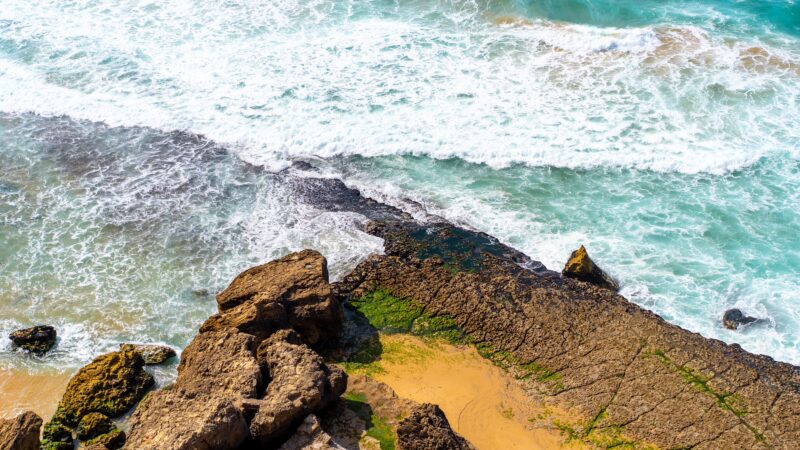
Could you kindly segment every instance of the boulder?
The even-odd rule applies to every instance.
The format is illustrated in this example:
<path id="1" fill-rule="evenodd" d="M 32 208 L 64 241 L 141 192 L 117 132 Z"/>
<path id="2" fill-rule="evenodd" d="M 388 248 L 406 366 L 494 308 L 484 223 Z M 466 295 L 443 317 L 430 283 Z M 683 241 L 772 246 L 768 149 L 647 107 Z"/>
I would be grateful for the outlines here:
<path id="1" fill-rule="evenodd" d="M 72 431 L 62 424 L 56 421 L 51 421 L 44 426 L 41 444 L 42 449 L 47 450 L 74 450 L 73 440 Z"/>
<path id="2" fill-rule="evenodd" d="M 126 448 L 141 450 L 182 449 L 189 450 L 236 449 L 249 437 L 248 426 L 242 405 L 243 400 L 257 397 L 262 384 L 261 370 L 256 360 L 255 337 L 233 330 L 201 332 L 182 353 L 176 383 L 170 388 L 151 393 L 139 404 L 131 418 Z"/>
<path id="3" fill-rule="evenodd" d="M 572 253 L 562 272 L 563 276 L 576 279 L 609 289 L 615 292 L 619 290 L 619 286 L 617 282 L 607 274 L 598 266 L 594 262 L 589 256 L 584 246 L 582 244 L 580 248 Z"/>
<path id="4" fill-rule="evenodd" d="M 468 441 L 453 431 L 445 415 L 437 405 L 431 404 L 423 404 L 412 410 L 411 415 L 402 421 L 397 430 L 397 450 L 417 450 L 421 449 L 430 450 L 466 450 L 475 448 Z"/>
<path id="5" fill-rule="evenodd" d="M 87 442 L 87 446 L 91 447 L 95 447 L 99 449 L 117 450 L 123 447 L 126 440 L 126 436 L 124 432 L 118 429 L 114 429 L 97 437 Z"/>
<path id="6" fill-rule="evenodd" d="M 154 384 L 154 378 L 144 370 L 144 360 L 138 352 L 128 349 L 99 356 L 70 379 L 53 420 L 72 427 L 77 426 L 84 415 L 97 411 L 109 417 L 115 417 L 123 414 L 133 407 L 142 397 L 148 388 Z"/>
<path id="7" fill-rule="evenodd" d="M 33 327 L 19 330 L 12 332 L 9 337 L 15 345 L 33 353 L 41 355 L 50 350 L 56 342 L 57 333 L 54 327 L 46 325 L 39 325 Z"/>
<path id="8" fill-rule="evenodd" d="M 94 412 L 86 415 L 81 419 L 77 429 L 77 435 L 80 440 L 85 441 L 92 439 L 109 432 L 116 428 L 115 424 L 105 415 L 101 413 Z"/>
<path id="9" fill-rule="evenodd" d="M 0 450 L 39 450 L 40 444 L 40 431 L 42 424 L 42 419 L 33 412 L 27 411 L 13 418 L 5 419 L 0 419 Z"/>
<path id="10" fill-rule="evenodd" d="M 216 296 L 221 316 L 204 325 L 204 329 L 220 329 L 214 322 L 227 323 L 239 323 L 243 317 L 246 323 L 240 326 L 250 327 L 256 325 L 276 328 L 282 321 L 281 311 L 277 308 L 260 305 L 264 303 L 279 303 L 283 306 L 288 323 L 301 335 L 304 341 L 310 345 L 316 345 L 328 339 L 338 337 L 341 332 L 341 323 L 343 316 L 343 310 L 340 302 L 332 293 L 329 283 L 326 259 L 319 253 L 312 250 L 304 250 L 247 270 L 236 277 L 227 288 Z M 243 309 L 234 308 L 247 303 L 252 305 Z M 238 316 L 235 320 L 227 314 Z"/>
<path id="11" fill-rule="evenodd" d="M 298 427 L 294 434 L 281 446 L 279 450 L 345 450 L 345 448 L 334 441 L 332 437 L 322 429 L 321 424 L 315 415 L 308 415 Z"/>
<path id="12" fill-rule="evenodd" d="M 735 308 L 726 310 L 723 316 L 723 324 L 727 329 L 736 330 L 741 325 L 748 325 L 748 324 L 764 322 L 766 320 L 745 315 L 741 310 Z"/>
<path id="13" fill-rule="evenodd" d="M 271 381 L 262 400 L 251 403 L 250 407 L 257 410 L 250 424 L 250 433 L 257 440 L 266 445 L 272 444 L 287 433 L 292 425 L 325 407 L 332 401 L 339 398 L 346 388 L 347 382 L 346 374 L 336 366 L 327 366 L 321 357 L 303 343 L 295 332 L 290 330 L 280 330 L 261 343 L 258 350 L 258 359 L 268 368 Z"/>
<path id="14" fill-rule="evenodd" d="M 141 354 L 145 364 L 148 365 L 155 365 L 160 364 L 176 356 L 176 351 L 170 347 L 161 345 L 147 344 L 120 344 L 120 350 L 132 350 Z"/>
<path id="15" fill-rule="evenodd" d="M 283 305 L 277 302 L 245 302 L 221 313 L 213 315 L 203 323 L 200 329 L 201 332 L 216 331 L 222 331 L 228 329 L 235 329 L 241 332 L 253 335 L 261 339 L 268 337 L 275 331 L 289 326 L 286 312 Z"/>

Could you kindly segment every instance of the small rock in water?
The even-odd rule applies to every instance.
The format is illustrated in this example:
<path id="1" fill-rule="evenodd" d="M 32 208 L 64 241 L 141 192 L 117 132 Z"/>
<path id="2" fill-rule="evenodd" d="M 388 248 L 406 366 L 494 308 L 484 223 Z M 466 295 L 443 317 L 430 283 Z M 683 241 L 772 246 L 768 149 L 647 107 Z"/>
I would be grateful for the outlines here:
<path id="1" fill-rule="evenodd" d="M 160 364 L 177 355 L 176 351 L 170 347 L 161 345 L 149 344 L 120 344 L 120 350 L 122 351 L 131 350 L 139 353 L 142 357 L 146 365 L 153 365 Z"/>
<path id="2" fill-rule="evenodd" d="M 755 318 L 750 316 L 746 316 L 741 310 L 734 308 L 735 309 L 730 309 L 725 312 L 723 318 L 723 325 L 727 328 L 732 330 L 736 330 L 741 325 L 747 325 L 747 324 L 764 322 L 766 320 L 764 319 Z"/>
<path id="3" fill-rule="evenodd" d="M 46 325 L 40 325 L 15 331 L 8 336 L 15 345 L 33 353 L 41 355 L 45 353 L 51 349 L 55 343 L 57 334 L 54 327 Z"/>
<path id="4" fill-rule="evenodd" d="M 27 411 L 14 418 L 6 419 L 0 419 L 0 449 L 21 450 L 38 450 L 40 447 L 40 441 L 39 437 L 42 424 L 42 419 L 33 412 Z"/>
<path id="5" fill-rule="evenodd" d="M 592 261 L 583 245 L 580 248 L 572 253 L 562 272 L 563 276 L 573 278 L 615 291 L 619 290 L 619 284 Z"/>

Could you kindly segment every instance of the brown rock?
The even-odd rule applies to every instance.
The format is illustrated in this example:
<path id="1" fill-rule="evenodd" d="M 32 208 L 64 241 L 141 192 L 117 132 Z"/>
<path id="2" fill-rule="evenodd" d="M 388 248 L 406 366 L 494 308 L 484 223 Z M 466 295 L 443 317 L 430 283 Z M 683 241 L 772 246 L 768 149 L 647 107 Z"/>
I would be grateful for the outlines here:
<path id="1" fill-rule="evenodd" d="M 36 354 L 44 354 L 52 348 L 56 341 L 57 334 L 54 327 L 45 325 L 39 325 L 33 327 L 19 330 L 12 332 L 9 337 L 15 345 Z"/>
<path id="2" fill-rule="evenodd" d="M 39 416 L 32 412 L 28 411 L 18 415 L 17 417 L 9 419 L 0 419 L 0 450 L 39 450 L 40 442 L 40 431 L 43 421 Z"/>
<path id="3" fill-rule="evenodd" d="M 429 404 L 422 404 L 412 411 L 410 416 L 400 422 L 397 432 L 397 450 L 468 450 L 475 449 L 465 439 L 453 431 L 445 415 L 437 405 Z"/>
<path id="4" fill-rule="evenodd" d="M 160 364 L 176 356 L 176 351 L 170 347 L 161 345 L 147 344 L 120 344 L 120 350 L 126 350 L 128 349 L 133 350 L 141 354 L 146 365 L 155 365 Z"/>
<path id="5" fill-rule="evenodd" d="M 298 427 L 294 434 L 280 447 L 280 450 L 345 450 L 345 448 L 334 441 L 332 437 L 323 430 L 317 417 L 313 415 L 308 415 Z"/>
<path id="6" fill-rule="evenodd" d="M 115 417 L 123 414 L 132 408 L 154 382 L 153 377 L 144 370 L 144 362 L 140 354 L 130 349 L 102 355 L 80 370 L 68 383 L 66 391 L 59 404 L 54 420 L 73 427 L 77 425 L 83 416 L 92 412 L 98 412 L 110 417 Z"/>
<path id="7" fill-rule="evenodd" d="M 243 330 L 254 327 L 271 329 L 281 326 L 282 314 L 278 308 L 265 306 L 261 303 L 282 303 L 289 324 L 297 331 L 310 346 L 340 335 L 343 311 L 338 299 L 333 296 L 328 281 L 327 263 L 324 257 L 316 251 L 304 250 L 260 266 L 250 268 L 236 277 L 227 288 L 216 297 L 222 317 L 213 318 L 204 325 L 204 329 L 218 329 L 225 326 L 232 326 Z M 236 309 L 236 307 L 248 303 L 252 306 Z"/>
<path id="8" fill-rule="evenodd" d="M 264 444 L 269 444 L 281 437 L 289 430 L 291 425 L 298 422 L 308 415 L 317 412 L 342 394 L 346 388 L 347 379 L 345 373 L 337 367 L 325 365 L 321 357 L 301 342 L 296 333 L 289 330 L 280 330 L 261 343 L 258 350 L 258 357 L 269 369 L 270 383 L 262 400 L 254 404 L 258 409 L 250 425 L 251 435 Z"/>
<path id="9" fill-rule="evenodd" d="M 182 449 L 186 450 L 235 449 L 249 437 L 248 426 L 242 405 L 243 399 L 256 398 L 262 382 L 260 368 L 255 357 L 255 337 L 232 330 L 225 331 L 200 333 L 184 351 L 178 369 L 178 378 L 171 388 L 151 393 L 139 404 L 131 418 L 126 448 L 138 450 Z"/>
<path id="10" fill-rule="evenodd" d="M 591 283 L 611 290 L 615 292 L 619 290 L 619 286 L 617 282 L 607 274 L 598 266 L 597 266 L 589 256 L 584 246 L 582 244 L 580 248 L 572 253 L 562 272 L 563 276 L 572 278 Z"/>

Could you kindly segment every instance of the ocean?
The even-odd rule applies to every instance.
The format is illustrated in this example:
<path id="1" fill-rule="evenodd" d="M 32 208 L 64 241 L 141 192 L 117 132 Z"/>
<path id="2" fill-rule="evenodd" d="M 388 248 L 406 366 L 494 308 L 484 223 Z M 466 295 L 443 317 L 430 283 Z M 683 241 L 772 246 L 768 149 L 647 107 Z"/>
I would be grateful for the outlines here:
<path id="1" fill-rule="evenodd" d="M 315 248 L 327 255 L 333 279 L 342 275 L 383 244 L 359 229 L 365 218 L 355 213 L 323 210 L 303 200 L 275 173 L 336 178 L 376 199 L 419 215 L 421 210 L 491 234 L 558 271 L 581 243 L 598 263 L 622 283 L 622 295 L 684 328 L 795 364 L 800 363 L 800 5 L 794 0 L 411 1 L 257 0 L 247 1 L 3 0 L 0 21 L 0 334 L 39 323 L 56 325 L 61 339 L 46 357 L 31 357 L 0 343 L 0 370 L 71 371 L 122 342 L 157 342 L 183 348 L 215 306 L 213 295 L 245 268 L 303 248 Z M 769 323 L 733 331 L 721 327 L 722 312 L 734 306 Z M 320 172 L 288 169 L 294 161 L 310 161 Z"/>

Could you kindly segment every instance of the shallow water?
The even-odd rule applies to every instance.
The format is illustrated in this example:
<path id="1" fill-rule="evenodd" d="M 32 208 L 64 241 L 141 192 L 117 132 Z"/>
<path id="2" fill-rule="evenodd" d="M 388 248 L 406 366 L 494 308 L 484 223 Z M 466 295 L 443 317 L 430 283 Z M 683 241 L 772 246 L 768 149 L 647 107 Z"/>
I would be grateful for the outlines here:
<path id="1" fill-rule="evenodd" d="M 262 0 L 243 2 L 180 1 L 170 2 L 6 0 L 0 10 L 0 314 L 0 332 L 40 322 L 55 324 L 61 336 L 57 350 L 39 360 L 0 346 L 0 368 L 69 371 L 121 341 L 161 342 L 183 347 L 214 307 L 213 294 L 245 267 L 309 246 L 326 253 L 337 277 L 382 243 L 358 230 L 359 214 L 326 212 L 304 202 L 272 175 L 295 159 L 306 159 L 379 199 L 402 206 L 409 197 L 440 216 L 489 232 L 557 270 L 580 243 L 624 285 L 623 294 L 679 325 L 789 362 L 800 363 L 800 255 L 798 193 L 800 174 L 800 7 L 794 0 L 724 1 L 395 1 Z M 718 324 L 723 310 L 734 306 L 771 320 L 770 325 L 731 333 Z"/>

